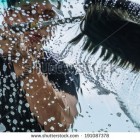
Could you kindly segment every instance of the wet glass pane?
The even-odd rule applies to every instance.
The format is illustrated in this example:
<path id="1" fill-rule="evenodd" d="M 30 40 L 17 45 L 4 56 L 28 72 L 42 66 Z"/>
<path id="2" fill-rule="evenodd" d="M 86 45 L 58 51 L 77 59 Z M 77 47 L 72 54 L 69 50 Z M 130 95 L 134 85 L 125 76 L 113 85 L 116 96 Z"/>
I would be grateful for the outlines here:
<path id="1" fill-rule="evenodd" d="M 114 63 L 110 63 L 110 60 L 104 61 L 100 56 L 104 46 L 101 46 L 99 50 L 93 55 L 87 51 L 83 51 L 83 44 L 86 40 L 86 37 L 81 39 L 77 44 L 70 44 L 69 42 L 80 33 L 80 24 L 85 15 L 85 11 L 83 8 L 84 0 L 79 0 L 47 1 L 42 0 L 40 1 L 25 1 L 23 0 L 15 4 L 0 0 L 0 7 L 1 11 L 0 20 L 0 131 L 21 132 L 45 132 L 63 132 L 67 131 L 72 132 L 91 132 L 95 131 L 104 132 L 135 132 L 139 131 L 140 123 L 140 103 L 139 72 L 132 71 L 132 67 L 123 68 Z M 138 2 L 138 0 L 133 0 L 134 2 Z M 115 46 L 115 42 L 111 44 Z M 105 50 L 104 54 L 108 52 Z"/>

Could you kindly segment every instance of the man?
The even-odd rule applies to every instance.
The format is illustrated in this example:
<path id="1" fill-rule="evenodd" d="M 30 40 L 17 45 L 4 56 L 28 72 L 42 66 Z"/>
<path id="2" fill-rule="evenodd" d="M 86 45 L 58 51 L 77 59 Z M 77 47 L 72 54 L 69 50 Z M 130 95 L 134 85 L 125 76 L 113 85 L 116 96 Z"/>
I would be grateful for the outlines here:
<path id="1" fill-rule="evenodd" d="M 140 68 L 140 35 L 140 26 L 139 21 L 140 17 L 139 15 L 140 9 L 140 5 L 136 3 L 129 0 L 85 0 L 84 8 L 86 13 L 85 17 L 84 18 L 81 23 L 81 33 L 70 42 L 70 43 L 74 44 L 81 40 L 84 37 L 86 37 L 86 40 L 83 45 L 83 50 L 87 50 L 92 54 L 96 53 L 100 48 L 101 50 L 100 58 L 102 56 L 104 61 L 107 60 L 111 63 L 115 63 L 123 67 L 126 67 L 131 66 L 132 69 L 138 71 Z"/>
<path id="2" fill-rule="evenodd" d="M 67 67 L 63 62 L 56 61 L 54 57 L 51 53 L 44 53 L 42 46 L 42 44 L 48 36 L 52 37 L 53 29 L 54 27 L 50 26 L 42 28 L 38 28 L 34 25 L 38 22 L 50 20 L 55 18 L 57 15 L 56 11 L 60 10 L 56 8 L 47 0 L 46 1 L 42 0 L 41 1 L 35 0 L 7 0 L 8 7 L 5 11 L 4 16 L 4 20 L 3 24 L 4 28 L 0 29 L 1 36 L 0 45 L 1 52 L 0 61 L 1 76 L 0 89 L 0 111 L 0 124 L 4 127 L 3 131 L 13 131 L 20 132 L 33 131 L 31 132 L 44 130 L 47 131 L 56 131 L 54 132 L 63 131 L 67 131 L 70 125 L 74 122 L 74 118 L 77 114 L 76 104 L 77 102 L 77 90 L 79 87 L 79 75 L 75 75 L 75 69 Z M 12 25 L 18 24 L 22 24 L 24 23 L 30 23 L 31 26 L 25 29 L 14 29 Z M 60 4 L 58 1 L 58 8 L 60 8 Z M 50 69 L 48 68 L 55 68 L 56 69 Z"/>

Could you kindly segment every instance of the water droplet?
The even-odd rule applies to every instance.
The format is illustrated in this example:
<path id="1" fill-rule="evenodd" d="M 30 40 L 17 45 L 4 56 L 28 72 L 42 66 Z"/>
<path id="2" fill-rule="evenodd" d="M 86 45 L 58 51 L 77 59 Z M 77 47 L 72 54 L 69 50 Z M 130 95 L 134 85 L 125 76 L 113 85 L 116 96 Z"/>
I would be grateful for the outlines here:
<path id="1" fill-rule="evenodd" d="M 45 120 L 44 125 L 47 125 L 47 122 Z"/>
<path id="2" fill-rule="evenodd" d="M 7 69 L 7 67 L 4 63 L 3 68 L 4 73 Z"/>
<path id="3" fill-rule="evenodd" d="M 32 14 L 36 14 L 36 10 L 32 10 Z"/>
<path id="4" fill-rule="evenodd" d="M 118 112 L 116 115 L 119 117 L 121 117 L 121 113 Z"/>
<path id="5" fill-rule="evenodd" d="M 26 103 L 25 105 L 28 109 L 29 107 L 29 103 Z"/>
<path id="6" fill-rule="evenodd" d="M 4 50 L 0 49 L 0 54 L 3 55 L 3 51 Z M 1 37 L 0 39 L 1 41 Z"/>
<path id="7" fill-rule="evenodd" d="M 111 127 L 111 124 L 108 124 L 109 127 Z"/>
<path id="8" fill-rule="evenodd" d="M 2 132 L 6 131 L 6 128 L 3 123 L 0 123 L 0 131 Z"/>
<path id="9" fill-rule="evenodd" d="M 10 98 L 9 101 L 11 104 L 13 102 L 13 98 Z"/>
<path id="10" fill-rule="evenodd" d="M 31 79 L 29 79 L 29 83 L 33 83 L 33 80 Z"/>
<path id="11" fill-rule="evenodd" d="M 17 120 L 15 118 L 13 121 L 14 124 L 17 124 Z"/>
<path id="12" fill-rule="evenodd" d="M 50 130 L 54 131 L 54 127 L 52 126 L 51 125 Z"/>

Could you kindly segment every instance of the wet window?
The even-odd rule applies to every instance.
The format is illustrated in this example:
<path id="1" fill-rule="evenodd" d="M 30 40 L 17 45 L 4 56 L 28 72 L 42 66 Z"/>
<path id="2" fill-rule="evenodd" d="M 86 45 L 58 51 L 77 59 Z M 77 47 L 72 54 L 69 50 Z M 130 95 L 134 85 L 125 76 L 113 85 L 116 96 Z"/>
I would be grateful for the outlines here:
<path id="1" fill-rule="evenodd" d="M 10 3 L 0 0 L 0 59 L 0 131 L 21 132 L 72 132 L 118 132 L 135 132 L 139 131 L 140 124 L 139 120 L 140 116 L 140 105 L 139 72 L 137 71 L 138 65 L 137 58 L 130 55 L 133 50 L 136 57 L 140 49 L 131 47 L 129 52 L 125 46 L 121 52 L 118 48 L 121 43 L 117 42 L 124 40 L 125 43 L 131 39 L 137 44 L 139 39 L 139 31 L 133 32 L 136 36 L 134 40 L 124 31 L 124 35 L 118 37 L 116 31 L 128 25 L 125 23 L 121 24 L 118 17 L 122 14 L 125 19 L 129 18 L 133 21 L 128 24 L 140 28 L 135 25 L 139 16 L 140 7 L 138 4 L 127 6 L 135 13 L 130 17 L 125 13 L 120 12 L 117 18 L 113 18 L 114 23 L 113 26 L 109 20 L 104 18 L 104 13 L 102 9 L 101 21 L 98 17 L 87 16 L 86 12 L 89 13 L 88 7 L 93 5 L 92 1 L 84 4 L 84 0 L 70 0 L 58 1 L 41 0 L 21 1 Z M 127 62 L 124 61 L 122 65 L 116 64 L 121 61 L 120 58 L 128 59 L 132 62 L 136 62 L 131 65 L 127 66 Z M 91 21 L 98 28 L 94 28 L 89 24 L 92 17 L 97 20 Z M 97 26 L 104 21 L 108 22 L 108 27 L 101 26 Z M 94 32 L 93 39 L 86 38 Z M 78 34 L 79 40 L 75 43 L 73 38 L 77 37 Z M 98 13 L 101 9 L 97 6 L 96 13 Z M 116 15 L 111 10 L 111 16 L 115 17 Z M 80 35 L 82 28 L 88 29 L 82 32 L 81 37 Z M 136 70 L 132 71 L 134 64 L 136 65 Z M 111 27 L 117 29 L 112 33 Z M 84 22 L 85 19 L 89 20 L 86 25 Z M 104 42 L 110 38 L 109 44 Z M 105 38 L 101 40 L 98 35 Z M 103 46 L 109 46 L 105 50 Z M 129 37 L 125 40 L 123 36 Z M 104 5 L 108 5 L 107 0 Z M 107 57 L 102 57 L 104 53 Z M 116 62 L 111 63 L 111 59 Z M 94 50 L 91 49 L 94 45 Z M 82 35 L 86 32 L 85 36 Z"/>

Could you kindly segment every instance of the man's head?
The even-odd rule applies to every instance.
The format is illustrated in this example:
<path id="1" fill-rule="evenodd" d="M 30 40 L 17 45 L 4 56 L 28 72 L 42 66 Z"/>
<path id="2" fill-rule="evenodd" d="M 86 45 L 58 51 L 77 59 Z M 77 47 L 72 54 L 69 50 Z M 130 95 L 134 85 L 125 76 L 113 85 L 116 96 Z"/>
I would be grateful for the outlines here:
<path id="1" fill-rule="evenodd" d="M 42 21 L 46 21 L 55 17 L 57 13 L 55 12 L 57 11 L 53 10 L 58 8 L 54 6 L 49 0 L 7 0 L 8 9 L 6 10 L 5 11 L 4 20 L 5 18 L 5 23 L 8 24 L 8 27 L 13 27 L 13 25 L 17 24 L 26 23 L 24 24 L 32 23 L 34 24 Z M 60 7 L 59 3 L 58 2 L 58 7 Z M 59 12 L 59 9 L 58 10 Z"/>
<path id="2" fill-rule="evenodd" d="M 46 42 L 46 38 L 48 38 L 52 37 L 52 32 L 54 32 L 54 27 L 50 27 L 50 26 L 42 28 L 37 28 L 30 30 L 21 31 L 17 32 L 12 29 L 12 25 L 16 24 L 27 23 L 35 23 L 39 22 L 46 21 L 52 18 L 55 18 L 56 14 L 53 10 L 52 7 L 53 5 L 47 0 L 48 1 L 44 0 L 31 0 L 30 2 L 21 0 L 7 0 L 9 6 L 7 10 L 5 10 L 3 23 L 5 28 L 3 31 L 0 31 L 1 35 L 5 36 L 6 38 L 5 40 L 5 38 L 1 41 L 0 48 L 1 49 L 3 50 L 5 56 L 6 54 L 6 57 L 10 51 L 11 53 L 11 55 L 15 55 L 18 52 L 20 52 L 22 57 L 27 56 L 26 54 L 30 49 L 32 54 L 35 51 L 40 51 L 43 45 L 41 44 Z M 24 56 L 22 55 L 25 54 Z"/>
<path id="3" fill-rule="evenodd" d="M 97 52 L 97 50 L 101 49 L 102 50 L 100 56 L 101 58 L 102 56 L 104 60 L 108 60 L 111 62 L 118 64 L 123 67 L 127 66 L 132 65 L 133 69 L 138 70 L 140 69 L 140 14 L 139 16 L 140 10 L 140 5 L 137 4 L 127 0 L 85 0 L 85 3 L 84 8 L 86 13 L 85 17 L 81 23 L 81 34 L 80 34 L 75 38 L 71 41 L 71 43 L 75 43 L 80 40 L 84 37 L 86 37 L 86 42 L 84 42 L 83 50 L 87 50 L 93 54 Z"/>

